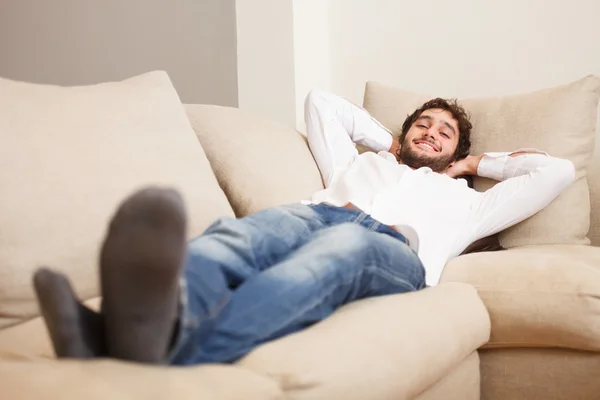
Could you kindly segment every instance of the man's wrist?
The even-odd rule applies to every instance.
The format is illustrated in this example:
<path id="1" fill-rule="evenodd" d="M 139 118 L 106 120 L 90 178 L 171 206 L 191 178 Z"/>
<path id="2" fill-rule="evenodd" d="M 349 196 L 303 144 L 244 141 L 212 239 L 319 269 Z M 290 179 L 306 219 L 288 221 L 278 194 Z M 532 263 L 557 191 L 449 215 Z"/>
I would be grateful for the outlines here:
<path id="1" fill-rule="evenodd" d="M 478 168 L 481 161 L 484 156 L 484 154 L 476 156 L 469 156 L 467 162 L 468 169 L 466 174 L 476 176 L 478 172 Z"/>

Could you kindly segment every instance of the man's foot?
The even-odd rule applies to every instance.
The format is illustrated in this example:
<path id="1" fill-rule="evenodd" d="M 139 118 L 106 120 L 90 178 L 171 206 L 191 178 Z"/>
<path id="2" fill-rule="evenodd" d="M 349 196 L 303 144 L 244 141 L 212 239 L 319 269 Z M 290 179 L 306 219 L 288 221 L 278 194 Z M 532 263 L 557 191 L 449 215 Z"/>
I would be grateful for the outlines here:
<path id="1" fill-rule="evenodd" d="M 156 188 L 148 188 L 135 193 L 123 202 L 112 219 L 101 251 L 100 262 L 100 271 L 103 300 L 102 310 L 105 320 L 107 349 L 110 357 L 139 362 L 158 363 L 165 361 L 178 314 L 179 281 L 186 254 L 186 215 L 182 199 L 176 191 Z"/>
<path id="2" fill-rule="evenodd" d="M 84 358 L 101 357 L 106 355 L 103 321 L 100 315 L 79 303 L 67 278 L 62 274 L 43 268 L 36 271 L 33 280 L 39 306 L 47 327 L 57 358 Z"/>

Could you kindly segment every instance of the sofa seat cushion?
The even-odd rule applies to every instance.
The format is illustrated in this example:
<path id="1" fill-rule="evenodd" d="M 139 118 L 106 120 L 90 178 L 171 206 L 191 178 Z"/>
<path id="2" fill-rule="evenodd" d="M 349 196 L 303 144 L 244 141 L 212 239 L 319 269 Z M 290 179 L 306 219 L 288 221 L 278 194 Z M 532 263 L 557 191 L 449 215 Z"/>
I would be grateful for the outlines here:
<path id="1" fill-rule="evenodd" d="M 153 184 L 177 188 L 184 195 L 189 215 L 188 236 L 198 235 L 218 217 L 234 215 L 225 195 L 221 190 L 175 90 L 166 72 L 156 71 L 119 82 L 111 82 L 88 86 L 66 87 L 43 85 L 0 79 L 0 247 L 0 328 L 16 324 L 39 314 L 31 282 L 33 270 L 43 265 L 66 272 L 71 279 L 79 296 L 87 299 L 98 295 L 97 255 L 109 218 L 123 198 L 138 188 Z"/>
<path id="2" fill-rule="evenodd" d="M 489 312 L 492 324 L 491 338 L 486 347 L 560 347 L 584 350 L 600 351 L 600 248 L 588 246 L 560 245 L 531 246 L 490 253 L 479 253 L 462 256 L 452 260 L 446 266 L 441 282 L 463 282 L 471 284 L 477 289 Z"/>
<path id="3" fill-rule="evenodd" d="M 169 368 L 143 365 L 109 360 L 87 361 L 41 361 L 29 362 L 0 360 L 0 385 L 3 399 L 36 400 L 82 400 L 161 399 L 196 400 L 200 399 L 223 400 L 284 400 L 284 395 L 275 382 L 265 377 L 239 367 L 210 365 L 184 368 Z"/>
<path id="4" fill-rule="evenodd" d="M 411 399 L 422 393 L 448 374 L 489 339 L 489 319 L 483 304 L 472 287 L 464 284 L 451 283 L 440 285 L 417 292 L 366 299 L 344 307 L 329 318 L 303 331 L 266 344 L 253 351 L 240 361 L 241 365 L 275 379 L 291 398 L 296 400 L 337 399 L 352 400 Z"/>

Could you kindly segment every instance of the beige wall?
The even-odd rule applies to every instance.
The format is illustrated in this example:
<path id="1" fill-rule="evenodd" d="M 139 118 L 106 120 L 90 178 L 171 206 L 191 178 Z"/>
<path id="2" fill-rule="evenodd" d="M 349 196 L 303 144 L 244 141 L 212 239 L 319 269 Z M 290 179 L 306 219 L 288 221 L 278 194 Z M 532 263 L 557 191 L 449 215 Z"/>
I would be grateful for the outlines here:
<path id="1" fill-rule="evenodd" d="M 475 0 L 435 0 L 410 2 L 391 0 L 329 0 L 330 34 L 331 89 L 357 102 L 361 102 L 365 81 L 373 80 L 432 95 L 467 97 L 495 95 L 526 91 L 574 80 L 591 73 L 600 74 L 600 0 L 507 0 L 494 2 Z"/>
<path id="2" fill-rule="evenodd" d="M 294 126 L 295 122 L 294 48 L 293 9 L 291 0 L 236 0 L 237 36 L 238 78 L 239 107 L 274 119 L 289 126 Z"/>
<path id="3" fill-rule="evenodd" d="M 238 71 L 239 107 L 270 117 L 289 126 L 303 130 L 304 98 L 309 91 L 316 87 L 329 88 L 329 54 L 328 41 L 329 35 L 328 0 L 236 0 L 238 48 Z"/>
<path id="4" fill-rule="evenodd" d="M 1 0 L 0 5 L 0 76 L 15 79 L 65 85 L 77 85 L 122 79 L 151 70 L 163 69 L 168 72 L 184 102 L 237 105 L 237 88 L 235 0 L 56 0 L 49 1 L 33 0 Z"/>

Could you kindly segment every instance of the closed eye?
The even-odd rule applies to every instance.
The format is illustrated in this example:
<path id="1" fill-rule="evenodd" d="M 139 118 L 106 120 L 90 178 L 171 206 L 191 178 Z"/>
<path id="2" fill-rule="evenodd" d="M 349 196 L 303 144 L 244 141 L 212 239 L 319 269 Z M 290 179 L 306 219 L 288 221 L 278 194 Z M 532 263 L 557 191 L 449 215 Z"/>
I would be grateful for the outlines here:
<path id="1" fill-rule="evenodd" d="M 450 138 L 449 135 L 443 132 L 442 131 L 441 135 L 448 139 Z"/>

